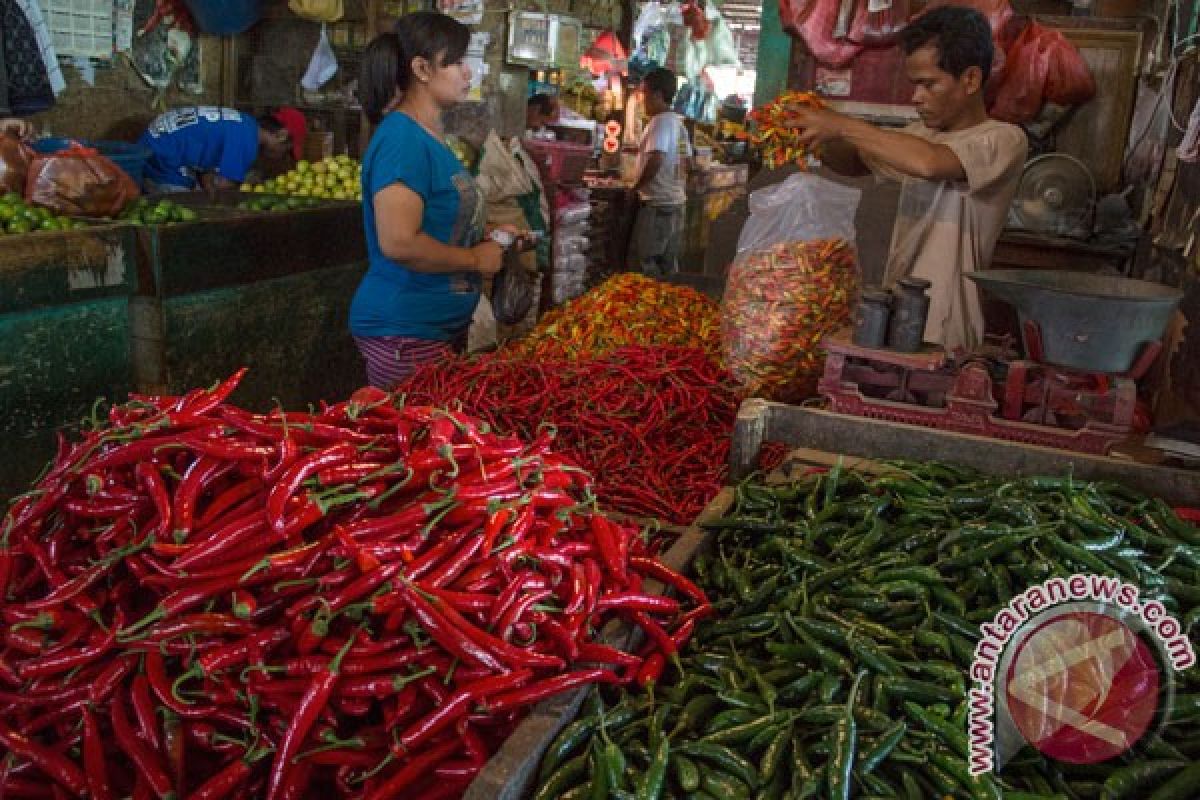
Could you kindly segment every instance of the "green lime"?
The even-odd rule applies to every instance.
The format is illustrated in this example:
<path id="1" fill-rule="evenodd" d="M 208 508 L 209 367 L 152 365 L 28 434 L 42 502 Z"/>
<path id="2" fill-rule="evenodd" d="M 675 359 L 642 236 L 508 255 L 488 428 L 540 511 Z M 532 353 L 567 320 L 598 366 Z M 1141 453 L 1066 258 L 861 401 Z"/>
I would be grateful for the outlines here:
<path id="1" fill-rule="evenodd" d="M 32 224 L 26 219 L 21 218 L 12 220 L 6 225 L 6 229 L 9 233 L 16 234 L 20 234 L 29 233 L 32 229 Z"/>
<path id="2" fill-rule="evenodd" d="M 184 207 L 178 209 L 178 219 L 182 221 L 193 221 L 199 218 L 196 211 L 192 209 Z"/>

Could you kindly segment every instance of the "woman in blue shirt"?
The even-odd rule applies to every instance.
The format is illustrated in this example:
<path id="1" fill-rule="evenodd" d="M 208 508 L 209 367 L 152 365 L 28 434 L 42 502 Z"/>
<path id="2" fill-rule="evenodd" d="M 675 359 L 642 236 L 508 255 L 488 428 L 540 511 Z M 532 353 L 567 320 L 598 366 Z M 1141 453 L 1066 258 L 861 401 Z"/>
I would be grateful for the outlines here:
<path id="1" fill-rule="evenodd" d="M 394 31 L 372 40 L 364 56 L 360 86 L 361 101 L 368 118 L 378 125 L 362 161 L 362 192 L 369 267 L 356 292 L 350 310 L 350 330 L 367 363 L 368 383 L 389 389 L 421 365 L 461 348 L 481 292 L 482 277 L 500 270 L 503 250 L 497 243 L 485 239 L 483 194 L 444 141 L 443 112 L 466 99 L 472 74 L 463 61 L 470 36 L 468 28 L 447 15 L 421 11 L 400 18 Z"/>

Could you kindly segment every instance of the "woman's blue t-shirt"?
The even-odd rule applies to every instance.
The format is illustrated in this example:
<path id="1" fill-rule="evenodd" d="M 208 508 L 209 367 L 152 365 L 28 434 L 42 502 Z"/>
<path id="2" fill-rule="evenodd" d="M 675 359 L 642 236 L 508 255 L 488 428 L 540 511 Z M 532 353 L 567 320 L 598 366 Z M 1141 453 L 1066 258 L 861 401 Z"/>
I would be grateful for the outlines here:
<path id="1" fill-rule="evenodd" d="M 374 195 L 397 182 L 419 195 L 424 203 L 421 232 L 451 246 L 470 247 L 480 243 L 484 230 L 485 209 L 483 198 L 472 177 L 448 148 L 405 113 L 395 112 L 388 114 L 370 140 L 362 165 L 363 208 L 369 267 L 353 298 L 350 311 L 350 331 L 361 337 L 398 336 L 447 341 L 461 337 L 469 325 L 480 296 L 482 277 L 472 272 L 428 273 L 414 270 L 385 256 L 380 248 L 375 216 Z"/>

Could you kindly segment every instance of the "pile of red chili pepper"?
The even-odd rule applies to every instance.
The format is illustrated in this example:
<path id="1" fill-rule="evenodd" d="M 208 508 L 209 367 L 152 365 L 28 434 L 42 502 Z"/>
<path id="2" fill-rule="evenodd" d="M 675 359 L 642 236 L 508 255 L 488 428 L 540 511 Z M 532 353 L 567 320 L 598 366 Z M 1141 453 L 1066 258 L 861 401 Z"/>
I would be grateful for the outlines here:
<path id="1" fill-rule="evenodd" d="M 648 554 L 637 530 L 594 513 L 589 478 L 552 449 L 546 430 L 531 442 L 496 434 L 464 413 L 418 406 L 394 407 L 388 394 L 369 389 L 318 412 L 253 414 L 226 403 L 240 373 L 217 387 L 176 397 L 142 397 L 112 409 L 108 421 L 61 448 L 34 489 L 14 500 L 0 530 L 0 796 L 115 798 L 457 797 L 531 703 L 583 684 L 653 679 L 710 607 L 701 591 Z M 595 632 L 618 617 L 647 633 L 640 656 L 603 644 Z M 651 592 L 650 579 L 672 587 L 679 599 Z"/>
<path id="2" fill-rule="evenodd" d="M 651 516 L 675 524 L 689 524 L 721 489 L 725 476 L 732 428 L 739 401 L 728 375 L 697 349 L 674 347 L 625 347 L 603 356 L 580 361 L 515 358 L 507 351 L 446 361 L 423 368 L 397 389 L 411 402 L 435 404 L 461 403 L 463 409 L 490 422 L 495 428 L 534 438 L 545 424 L 557 430 L 556 447 L 594 476 L 596 493 L 604 508 L 635 515 Z"/>
<path id="3" fill-rule="evenodd" d="M 858 290 L 857 259 L 853 245 L 840 237 L 789 242 L 743 253 L 732 263 L 723 300 L 722 323 L 725 360 L 731 372 L 748 394 L 782 402 L 796 403 L 813 396 L 825 356 L 820 340 L 849 324 Z"/>
<path id="4" fill-rule="evenodd" d="M 623 273 L 613 276 L 597 287 L 544 315 L 530 333 L 505 347 L 511 355 L 537 359 L 576 359 L 602 355 L 626 346 L 676 346 L 700 348 L 717 361 L 720 357 L 720 321 L 717 303 L 691 287 L 671 285 L 636 273 Z"/>
<path id="5" fill-rule="evenodd" d="M 751 146 L 759 152 L 764 167 L 771 169 L 793 163 L 803 168 L 807 164 L 808 150 L 800 140 L 801 129 L 795 126 L 796 110 L 801 108 L 820 109 L 825 108 L 825 103 L 819 96 L 809 91 L 790 91 L 784 93 L 772 101 L 749 112 L 747 116 L 753 125 L 750 137 Z"/>

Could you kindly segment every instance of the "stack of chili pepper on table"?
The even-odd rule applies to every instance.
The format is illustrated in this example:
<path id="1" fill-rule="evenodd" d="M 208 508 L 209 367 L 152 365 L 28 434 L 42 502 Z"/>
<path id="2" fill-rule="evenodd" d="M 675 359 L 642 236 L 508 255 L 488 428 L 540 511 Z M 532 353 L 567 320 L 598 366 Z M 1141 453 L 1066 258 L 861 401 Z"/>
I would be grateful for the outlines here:
<path id="1" fill-rule="evenodd" d="M 816 394 L 817 382 L 826 358 L 820 340 L 850 323 L 858 291 L 858 267 L 854 245 L 839 237 L 785 242 L 740 254 L 731 266 L 723 299 L 722 328 L 725 362 L 747 395 L 796 404 Z"/>
<path id="2" fill-rule="evenodd" d="M 784 93 L 774 100 L 749 112 L 746 117 L 753 124 L 750 138 L 751 146 L 759 152 L 764 168 L 772 169 L 793 163 L 805 168 L 809 154 L 806 147 L 800 140 L 801 129 L 793 125 L 796 116 L 795 111 L 800 108 L 820 109 L 825 107 L 824 101 L 811 91 L 790 91 Z"/>
<path id="3" fill-rule="evenodd" d="M 7 797 L 412 797 L 457 797 L 531 703 L 583 684 L 622 682 L 659 671 L 709 609 L 703 593 L 648 554 L 637 530 L 594 513 L 590 479 L 551 448 L 552 436 L 544 430 L 533 442 L 497 435 L 468 415 L 432 407 L 393 407 L 390 396 L 370 389 L 317 412 L 252 414 L 226 402 L 241 374 L 217 387 L 176 397 L 143 397 L 112 409 L 107 423 L 66 442 L 34 489 L 14 500 L 0 530 L 0 795 Z M 647 633 L 639 655 L 602 642 L 597 631 L 617 617 Z M 649 579 L 674 586 L 679 599 L 650 592 Z"/>
<path id="4" fill-rule="evenodd" d="M 677 524 L 689 524 L 720 490 L 726 473 L 731 432 L 739 401 L 727 374 L 711 362 L 701 350 L 676 347 L 626 347 L 585 361 L 513 358 L 507 350 L 479 357 L 449 360 L 424 368 L 396 390 L 412 401 L 431 404 L 460 403 L 466 411 L 487 420 L 499 429 L 532 438 L 545 423 L 557 429 L 556 446 L 594 476 L 597 496 L 606 509 L 651 517 Z"/>
<path id="5" fill-rule="evenodd" d="M 714 301 L 692 288 L 672 285 L 634 273 L 621 273 L 581 296 L 545 314 L 527 335 L 508 344 L 504 349 L 511 355 L 535 359 L 577 359 L 594 357 L 627 346 L 676 346 L 700 348 L 717 362 L 720 357 L 720 327 L 719 308 Z"/>

